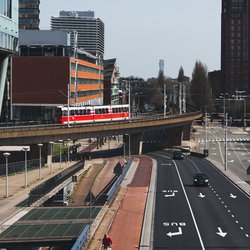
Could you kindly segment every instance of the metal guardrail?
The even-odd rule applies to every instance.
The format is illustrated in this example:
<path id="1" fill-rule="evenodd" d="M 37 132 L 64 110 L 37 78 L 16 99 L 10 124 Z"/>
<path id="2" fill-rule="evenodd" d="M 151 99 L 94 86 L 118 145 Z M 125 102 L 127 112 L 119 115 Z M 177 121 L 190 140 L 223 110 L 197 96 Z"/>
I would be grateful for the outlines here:
<path id="1" fill-rule="evenodd" d="M 133 161 L 133 160 L 131 157 L 128 162 L 127 161 L 126 166 L 123 171 L 121 175 L 119 176 L 110 189 L 107 194 L 107 202 L 113 201 L 112 200 L 117 190 L 125 176 Z"/>
<path id="2" fill-rule="evenodd" d="M 9 163 L 8 166 L 8 174 L 10 175 L 24 172 L 25 170 L 25 162 L 23 161 L 19 162 Z M 35 169 L 39 168 L 39 163 L 40 165 L 39 159 L 35 159 L 31 160 L 28 160 L 27 163 L 27 171 L 34 169 Z M 0 176 L 5 176 L 6 174 L 6 164 L 0 164 Z M 45 159 L 43 158 L 41 158 L 41 165 L 44 166 L 45 164 Z"/>
<path id="3" fill-rule="evenodd" d="M 87 239 L 89 232 L 90 229 L 90 225 L 88 223 L 84 228 L 83 230 L 77 239 L 75 243 L 72 247 L 71 250 L 82 250 L 82 248 L 84 245 Z"/>
<path id="4" fill-rule="evenodd" d="M 182 114 L 167 115 L 166 117 L 163 117 L 163 115 L 152 116 L 148 116 L 141 118 L 132 119 L 119 121 L 105 122 L 82 123 L 80 124 L 70 124 L 70 126 L 75 128 L 80 127 L 86 127 L 93 126 L 93 124 L 96 126 L 104 126 L 105 124 L 110 125 L 114 124 L 135 123 L 146 121 L 165 120 L 165 119 L 182 118 L 193 116 L 201 114 L 201 111 L 196 111 L 198 112 L 194 112 Z M 0 127 L 0 132 L 25 131 L 40 130 L 40 129 L 44 130 L 49 129 L 64 129 L 68 127 L 68 125 L 66 124 L 45 124 L 43 125 L 39 124 L 37 125 L 28 125 L 14 126 L 8 127 L 10 126 L 4 127 Z"/>
<path id="5" fill-rule="evenodd" d="M 71 176 L 73 175 L 82 169 L 84 165 L 84 162 L 79 162 L 68 168 L 59 173 L 53 177 L 49 179 L 32 189 L 31 190 L 29 194 L 29 198 L 20 205 L 22 206 L 29 206 L 31 205 L 53 189 Z"/>

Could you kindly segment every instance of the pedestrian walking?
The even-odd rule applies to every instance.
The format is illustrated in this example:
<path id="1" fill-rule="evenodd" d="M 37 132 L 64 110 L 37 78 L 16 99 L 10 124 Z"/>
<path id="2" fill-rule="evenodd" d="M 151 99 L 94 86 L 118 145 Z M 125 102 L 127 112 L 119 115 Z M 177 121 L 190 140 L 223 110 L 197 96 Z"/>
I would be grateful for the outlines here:
<path id="1" fill-rule="evenodd" d="M 102 244 L 105 250 L 111 250 L 113 245 L 113 242 L 111 238 L 108 234 L 105 234 L 102 241 Z"/>

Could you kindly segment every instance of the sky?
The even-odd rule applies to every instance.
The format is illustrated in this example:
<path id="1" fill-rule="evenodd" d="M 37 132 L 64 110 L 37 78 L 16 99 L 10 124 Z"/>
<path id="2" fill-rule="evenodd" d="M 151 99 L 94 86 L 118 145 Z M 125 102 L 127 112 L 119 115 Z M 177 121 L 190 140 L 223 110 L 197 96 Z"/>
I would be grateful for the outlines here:
<path id="1" fill-rule="evenodd" d="M 84 11 L 91 10 L 95 12 L 95 18 L 99 18 L 104 22 L 105 28 L 105 46 L 104 59 L 117 58 L 117 63 L 122 77 L 136 76 L 146 79 L 158 76 L 160 59 L 164 59 L 164 74 L 166 77 L 177 78 L 180 67 L 182 66 L 184 70 L 184 74 L 191 77 L 194 68 L 195 62 L 199 60 L 206 65 L 209 71 L 220 70 L 221 20 L 221 0 L 104 0 L 40 0 L 40 29 L 50 29 L 50 22 L 51 16 L 59 16 L 60 10 L 71 11 Z"/>

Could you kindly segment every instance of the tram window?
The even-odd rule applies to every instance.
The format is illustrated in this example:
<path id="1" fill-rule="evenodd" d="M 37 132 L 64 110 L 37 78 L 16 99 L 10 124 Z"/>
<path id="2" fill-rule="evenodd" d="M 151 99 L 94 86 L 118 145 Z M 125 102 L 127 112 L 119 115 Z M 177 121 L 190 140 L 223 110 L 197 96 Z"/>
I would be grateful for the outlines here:
<path id="1" fill-rule="evenodd" d="M 108 108 L 106 108 L 105 111 L 106 114 L 110 113 L 109 112 Z"/>
<path id="2" fill-rule="evenodd" d="M 89 108 L 87 111 L 87 115 L 89 115 L 91 113 Z"/>
<path id="3" fill-rule="evenodd" d="M 79 115 L 79 114 L 78 110 L 75 110 L 75 115 Z"/>
<path id="4" fill-rule="evenodd" d="M 65 109 L 62 113 L 62 116 L 67 116 L 67 111 Z"/>
<path id="5" fill-rule="evenodd" d="M 83 110 L 83 115 L 86 115 L 86 110 Z"/>
<path id="6" fill-rule="evenodd" d="M 78 110 L 78 115 L 82 115 L 83 110 Z"/>
<path id="7" fill-rule="evenodd" d="M 70 113 L 70 115 L 74 116 L 75 114 L 75 110 L 71 110 Z"/>

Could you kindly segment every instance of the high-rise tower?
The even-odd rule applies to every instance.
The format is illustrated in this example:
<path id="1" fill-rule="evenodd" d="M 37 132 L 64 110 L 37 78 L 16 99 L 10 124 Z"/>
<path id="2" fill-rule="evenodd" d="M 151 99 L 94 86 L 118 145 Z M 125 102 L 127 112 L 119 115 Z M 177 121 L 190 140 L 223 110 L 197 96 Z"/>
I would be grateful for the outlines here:
<path id="1" fill-rule="evenodd" d="M 40 9 L 39 11 L 40 0 L 19 0 L 19 28 L 21 29 L 38 30 L 40 21 L 39 17 Z"/>
<path id="2" fill-rule="evenodd" d="M 164 59 L 160 59 L 159 62 L 159 71 L 163 73 L 164 75 Z"/>
<path id="3" fill-rule="evenodd" d="M 55 30 L 59 29 L 60 30 L 72 31 L 71 40 L 71 46 L 75 46 L 73 32 L 76 31 L 77 33 L 77 47 L 81 48 L 90 53 L 96 56 L 100 55 L 102 57 L 104 53 L 104 23 L 98 18 L 94 18 L 94 11 L 60 11 L 60 17 L 51 17 L 51 30 Z"/>
<path id="4" fill-rule="evenodd" d="M 221 29 L 221 65 L 222 81 L 221 92 L 231 94 L 235 94 L 235 91 L 245 91 L 250 93 L 250 24 L 250 0 L 222 0 Z"/>

